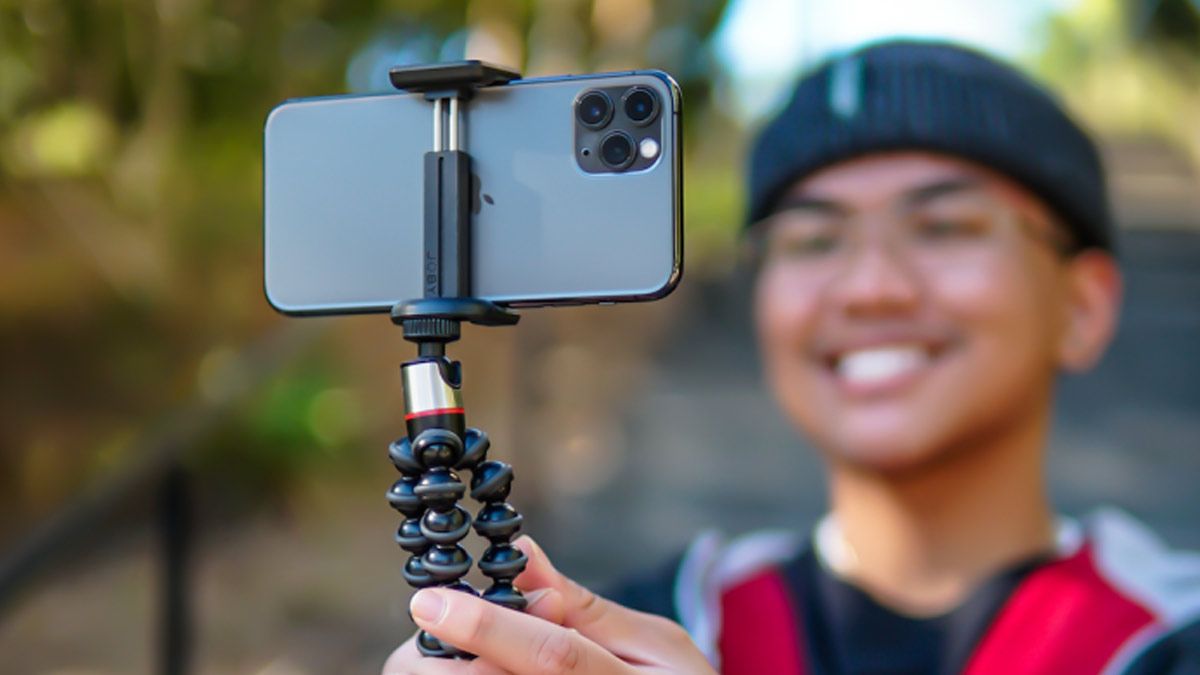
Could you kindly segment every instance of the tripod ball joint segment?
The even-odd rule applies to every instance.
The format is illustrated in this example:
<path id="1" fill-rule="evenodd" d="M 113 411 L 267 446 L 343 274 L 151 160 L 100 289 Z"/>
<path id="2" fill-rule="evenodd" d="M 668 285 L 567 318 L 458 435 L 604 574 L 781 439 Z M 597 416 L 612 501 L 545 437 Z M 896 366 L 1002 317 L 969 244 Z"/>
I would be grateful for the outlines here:
<path id="1" fill-rule="evenodd" d="M 402 570 L 405 580 L 415 588 L 439 586 L 477 595 L 481 595 L 462 579 L 474 562 L 461 543 L 472 528 L 490 543 L 477 565 L 492 584 L 480 594 L 488 601 L 519 611 L 528 603 L 512 581 L 526 568 L 526 555 L 510 543 L 522 525 L 522 517 L 508 502 L 514 471 L 507 463 L 486 459 L 490 443 L 484 432 L 466 426 L 461 394 L 461 365 L 445 357 L 446 345 L 460 338 L 462 321 L 487 326 L 514 325 L 520 317 L 488 301 L 470 297 L 470 157 L 462 148 L 463 106 L 480 87 L 506 84 L 519 74 L 475 61 L 391 69 L 390 76 L 395 88 L 422 93 L 433 103 L 433 148 L 424 158 L 424 298 L 395 304 L 391 320 L 403 328 L 405 339 L 418 345 L 418 357 L 401 365 L 407 436 L 390 444 L 389 457 L 401 475 L 387 492 L 388 501 L 404 518 L 395 535 L 396 543 L 410 555 Z M 417 637 L 417 647 L 425 656 L 473 658 L 422 630 Z M 471 497 L 483 504 L 475 519 L 459 502 L 469 491 Z M 462 472 L 470 472 L 469 483 L 459 477 Z"/>

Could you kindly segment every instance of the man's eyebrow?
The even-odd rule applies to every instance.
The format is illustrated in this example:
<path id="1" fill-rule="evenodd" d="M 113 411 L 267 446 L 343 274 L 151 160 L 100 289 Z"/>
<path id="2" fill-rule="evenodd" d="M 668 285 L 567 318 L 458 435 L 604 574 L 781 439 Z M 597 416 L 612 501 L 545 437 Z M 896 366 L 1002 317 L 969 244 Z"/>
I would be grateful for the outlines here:
<path id="1" fill-rule="evenodd" d="M 982 181 L 972 177 L 956 177 L 938 180 L 907 191 L 903 195 L 899 201 L 906 208 L 914 207 L 947 194 L 982 188 Z M 834 199 L 802 195 L 784 196 L 773 208 L 772 212 L 795 210 L 811 211 L 833 215 L 847 215 L 853 212 L 853 208 Z"/>
<path id="2" fill-rule="evenodd" d="M 947 194 L 964 191 L 978 189 L 983 185 L 979 179 L 966 177 L 944 179 L 930 183 L 906 192 L 901 201 L 907 207 L 914 207 Z"/>
<path id="3" fill-rule="evenodd" d="M 813 211 L 834 215 L 847 215 L 851 210 L 845 205 L 834 200 L 800 195 L 786 196 L 779 201 L 771 211 L 776 212 L 796 210 Z"/>

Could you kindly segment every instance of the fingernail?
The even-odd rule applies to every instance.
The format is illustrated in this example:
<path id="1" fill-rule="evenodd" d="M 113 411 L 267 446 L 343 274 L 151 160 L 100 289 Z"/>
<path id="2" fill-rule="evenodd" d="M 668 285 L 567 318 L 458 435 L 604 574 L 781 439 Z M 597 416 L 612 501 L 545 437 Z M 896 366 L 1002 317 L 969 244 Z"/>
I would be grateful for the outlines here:
<path id="1" fill-rule="evenodd" d="M 422 590 L 414 595 L 410 603 L 410 610 L 414 618 L 425 622 L 434 624 L 439 623 L 446 604 L 445 600 L 439 593 L 429 590 Z"/>
<path id="2" fill-rule="evenodd" d="M 543 555 L 540 547 L 532 537 L 528 535 L 522 535 L 515 543 L 522 541 L 526 542 L 523 548 L 528 548 L 528 553 L 530 558 L 541 556 Z"/>

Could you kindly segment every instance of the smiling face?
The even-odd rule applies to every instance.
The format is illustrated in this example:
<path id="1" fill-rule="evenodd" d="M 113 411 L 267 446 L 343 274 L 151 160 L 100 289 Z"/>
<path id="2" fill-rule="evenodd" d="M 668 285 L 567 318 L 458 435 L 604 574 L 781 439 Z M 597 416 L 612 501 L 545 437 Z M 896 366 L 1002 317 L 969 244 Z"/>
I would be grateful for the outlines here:
<path id="1" fill-rule="evenodd" d="M 764 257 L 755 292 L 755 313 L 765 372 L 784 411 L 833 460 L 883 470 L 909 468 L 983 441 L 1001 429 L 1048 410 L 1055 373 L 1061 368 L 1083 368 L 1096 359 L 1111 336 L 1120 280 L 1111 258 L 1099 252 L 1065 256 L 1066 239 L 1043 204 L 1016 183 L 979 165 L 938 154 L 907 152 L 871 156 L 837 164 L 800 181 L 782 197 L 775 216 L 757 225 Z"/>

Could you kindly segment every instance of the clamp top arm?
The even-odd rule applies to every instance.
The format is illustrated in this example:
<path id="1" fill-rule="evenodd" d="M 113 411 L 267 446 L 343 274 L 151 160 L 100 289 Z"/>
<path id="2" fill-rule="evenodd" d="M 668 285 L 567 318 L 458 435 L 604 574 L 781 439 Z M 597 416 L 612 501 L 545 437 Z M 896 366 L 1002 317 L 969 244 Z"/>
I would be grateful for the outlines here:
<path id="1" fill-rule="evenodd" d="M 478 60 L 467 60 L 456 62 L 393 67 L 388 71 L 392 85 L 397 89 L 425 94 L 427 99 L 432 100 L 449 98 L 470 99 L 478 88 L 505 84 L 521 77 L 518 72 Z"/>

